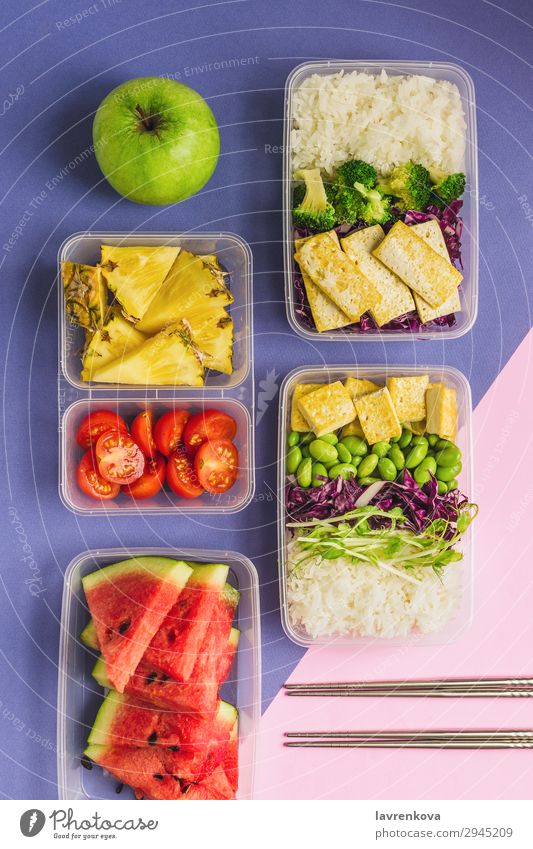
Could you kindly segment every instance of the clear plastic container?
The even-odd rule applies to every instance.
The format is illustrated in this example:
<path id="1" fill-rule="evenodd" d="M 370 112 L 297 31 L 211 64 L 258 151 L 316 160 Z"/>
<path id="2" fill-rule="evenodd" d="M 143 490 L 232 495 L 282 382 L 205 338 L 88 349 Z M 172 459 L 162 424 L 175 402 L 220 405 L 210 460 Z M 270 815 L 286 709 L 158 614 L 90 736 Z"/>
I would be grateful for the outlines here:
<path id="1" fill-rule="evenodd" d="M 463 468 L 459 480 L 460 489 L 468 496 L 471 501 L 475 501 L 473 487 L 473 448 L 471 424 L 472 414 L 471 390 L 467 378 L 457 369 L 446 366 L 381 365 L 347 364 L 298 368 L 290 372 L 284 380 L 280 390 L 279 427 L 278 432 L 278 532 L 280 604 L 283 629 L 289 638 L 300 646 L 323 645 L 443 645 L 457 641 L 471 624 L 473 608 L 473 584 L 474 546 L 472 528 L 464 535 L 461 545 L 463 559 L 459 565 L 462 574 L 461 597 L 457 611 L 442 630 L 432 633 L 411 633 L 407 636 L 388 639 L 345 635 L 314 639 L 305 632 L 292 624 L 289 616 L 287 596 L 287 542 L 290 531 L 286 528 L 286 514 L 285 497 L 287 438 L 290 431 L 290 417 L 292 397 L 295 386 L 300 383 L 330 383 L 351 376 L 355 378 L 366 378 L 378 383 L 384 383 L 389 376 L 429 374 L 431 382 L 442 382 L 457 390 L 458 427 L 457 444 L 461 448 Z"/>
<path id="2" fill-rule="evenodd" d="M 473 80 L 462 67 L 448 62 L 382 61 L 354 60 L 350 61 L 324 60 L 303 63 L 293 69 L 287 79 L 285 90 L 283 193 L 285 288 L 287 318 L 292 328 L 300 336 L 312 341 L 404 341 L 408 338 L 423 339 L 455 339 L 467 333 L 472 327 L 477 317 L 479 260 L 478 251 L 478 162 L 475 93 Z M 296 314 L 294 294 L 294 242 L 291 211 L 292 203 L 291 135 L 294 93 L 303 81 L 314 74 L 325 75 L 336 73 L 342 70 L 348 73 L 354 71 L 378 74 L 384 69 L 388 75 L 423 75 L 440 80 L 446 80 L 456 85 L 462 100 L 466 125 L 466 142 L 465 169 L 467 184 L 461 215 L 463 219 L 462 254 L 464 269 L 460 292 L 462 311 L 456 314 L 456 324 L 452 327 L 432 326 L 429 330 L 412 333 L 399 330 L 379 330 L 362 333 L 340 329 L 320 333 L 305 326 Z"/>
<path id="3" fill-rule="evenodd" d="M 217 254 L 221 263 L 229 274 L 229 286 L 235 300 L 228 308 L 234 323 L 233 374 L 224 375 L 217 372 L 207 373 L 204 387 L 157 386 L 144 388 L 160 391 L 167 389 L 176 392 L 207 393 L 211 390 L 227 390 L 242 386 L 252 371 L 252 255 L 248 243 L 232 233 L 190 233 L 186 234 L 137 232 L 131 233 L 80 232 L 68 237 L 58 251 L 58 289 L 59 371 L 73 388 L 94 392 L 112 392 L 121 394 L 138 390 L 136 386 L 88 383 L 80 380 L 81 364 L 79 352 L 83 345 L 84 335 L 81 329 L 70 324 L 66 316 L 61 278 L 61 261 L 66 260 L 93 265 L 99 261 L 101 244 L 128 246 L 178 245 L 198 255 Z"/>
<path id="4" fill-rule="evenodd" d="M 59 448 L 60 464 L 59 493 L 63 504 L 74 513 L 98 515 L 104 513 L 118 515 L 136 513 L 150 514 L 191 513 L 233 513 L 243 509 L 252 499 L 255 487 L 254 432 L 251 416 L 247 408 L 238 400 L 230 397 L 205 400 L 196 396 L 184 397 L 180 394 L 177 399 L 156 399 L 148 397 L 112 398 L 82 398 L 68 406 L 60 422 L 60 444 Z M 84 494 L 77 484 L 76 475 L 78 465 L 84 453 L 76 441 L 76 432 L 83 418 L 89 413 L 103 408 L 116 412 L 129 423 L 141 411 L 147 409 L 152 410 L 156 417 L 172 409 L 186 409 L 194 413 L 214 407 L 232 416 L 237 423 L 237 432 L 234 442 L 239 452 L 239 475 L 233 487 L 225 493 L 218 495 L 206 493 L 195 499 L 184 499 L 176 495 L 166 486 L 155 496 L 137 501 L 122 492 L 115 500 L 97 501 Z"/>
<path id="5" fill-rule="evenodd" d="M 236 626 L 242 631 L 237 653 L 228 681 L 222 687 L 222 697 L 236 705 L 239 711 L 239 760 L 240 774 L 238 799 L 250 799 L 253 795 L 256 738 L 261 706 L 261 678 L 259 588 L 257 571 L 251 561 L 239 553 L 229 551 L 181 550 L 166 548 L 129 549 L 119 548 L 87 551 L 76 557 L 70 564 L 65 575 L 62 606 L 58 680 L 57 745 L 58 792 L 60 800 L 97 799 L 133 799 L 133 793 L 127 787 L 118 798 L 116 792 L 117 780 L 96 766 L 89 772 L 80 765 L 80 757 L 87 744 L 87 738 L 103 695 L 103 690 L 91 676 L 96 656 L 80 642 L 79 636 L 89 617 L 81 582 L 82 576 L 99 568 L 122 559 L 143 555 L 168 556 L 195 562 L 214 562 L 229 563 L 229 580 L 241 594 L 236 616 Z"/>

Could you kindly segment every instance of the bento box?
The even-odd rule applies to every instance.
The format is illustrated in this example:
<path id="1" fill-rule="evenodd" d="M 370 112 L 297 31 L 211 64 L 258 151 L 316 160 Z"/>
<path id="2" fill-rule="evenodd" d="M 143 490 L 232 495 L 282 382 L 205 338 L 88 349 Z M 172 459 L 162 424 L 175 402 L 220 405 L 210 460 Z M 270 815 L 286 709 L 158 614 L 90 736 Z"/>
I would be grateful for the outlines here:
<path id="1" fill-rule="evenodd" d="M 221 697 L 235 705 L 239 713 L 239 743 L 238 748 L 240 777 L 237 799 L 253 798 L 256 737 L 261 705 L 260 621 L 258 577 L 254 565 L 243 555 L 231 551 L 203 550 L 177 550 L 170 548 L 125 549 L 118 548 L 87 551 L 74 558 L 65 574 L 62 606 L 58 680 L 57 735 L 57 759 L 59 800 L 134 799 L 133 792 L 125 786 L 119 798 L 116 793 L 117 780 L 96 766 L 89 771 L 82 767 L 80 760 L 93 721 L 104 693 L 91 674 L 97 655 L 80 643 L 80 634 L 89 617 L 81 582 L 83 576 L 96 569 L 129 557 L 148 556 L 168 556 L 193 562 L 216 562 L 230 565 L 228 581 L 240 592 L 236 623 L 241 632 L 237 653 L 228 679 L 221 690 Z"/>
<path id="2" fill-rule="evenodd" d="M 467 495 L 469 503 L 474 501 L 471 418 L 472 414 L 471 393 L 468 381 L 461 372 L 448 366 L 377 365 L 347 364 L 298 368 L 289 373 L 284 380 L 280 392 L 278 447 L 278 535 L 280 602 L 283 629 L 290 640 L 302 646 L 321 645 L 437 645 L 450 643 L 459 639 L 469 626 L 472 618 L 474 551 L 473 529 L 469 526 L 460 540 L 459 547 L 463 557 L 460 563 L 450 565 L 460 571 L 454 573 L 453 584 L 450 594 L 449 609 L 444 602 L 443 613 L 438 622 L 442 627 L 424 632 L 415 626 L 405 633 L 382 636 L 374 630 L 373 619 L 365 634 L 367 614 L 370 619 L 375 616 L 375 604 L 368 581 L 359 588 L 361 597 L 371 599 L 367 609 L 362 602 L 357 626 L 349 632 L 345 629 L 340 633 L 330 632 L 312 636 L 302 622 L 301 590 L 298 573 L 290 595 L 288 583 L 290 566 L 291 529 L 287 527 L 288 517 L 288 488 L 291 483 L 296 485 L 294 466 L 288 458 L 288 451 L 294 450 L 289 446 L 297 444 L 297 439 L 291 428 L 291 408 L 295 388 L 302 384 L 330 384 L 352 378 L 359 382 L 366 392 L 373 392 L 389 378 L 409 377 L 418 378 L 425 381 L 428 375 L 430 384 L 443 384 L 455 391 L 457 408 L 457 435 L 454 441 L 462 456 L 462 470 L 457 476 L 459 490 Z M 307 582 L 304 587 L 305 593 L 306 616 L 310 622 L 315 623 L 315 609 L 319 621 L 322 614 L 320 606 L 325 604 L 318 585 Z M 312 487 L 304 492 L 311 492 L 313 487 L 321 483 L 333 487 L 333 481 L 328 482 L 328 476 L 340 480 L 343 470 L 339 466 L 331 476 L 324 467 L 323 476 L 313 480 Z M 362 487 L 368 486 L 368 492 L 379 483 L 373 484 L 373 478 L 359 479 L 350 474 L 350 480 Z M 329 605 L 344 602 L 341 588 L 341 597 L 337 596 L 331 586 L 331 599 L 325 598 Z M 352 585 L 343 584 L 345 575 L 341 573 L 339 577 L 339 587 L 344 586 L 344 592 L 352 591 Z M 431 590 L 439 598 L 441 591 L 440 584 L 436 583 Z M 316 456 L 318 451 L 301 449 L 301 454 Z M 338 513 L 332 512 L 327 516 L 341 515 L 350 508 L 342 508 Z M 401 615 L 402 608 L 397 608 L 390 602 L 395 615 Z M 354 452 L 362 440 L 354 436 Z M 388 605 L 391 597 L 385 594 L 382 603 Z M 415 439 L 416 426 L 412 425 L 411 441 Z M 383 574 L 377 567 L 369 580 L 374 581 L 374 574 Z M 325 441 L 333 442 L 332 433 L 324 437 Z M 296 614 L 291 612 L 291 598 L 294 602 Z M 403 590 L 395 588 L 396 600 Z M 303 433 L 302 445 L 309 442 Z M 323 459 L 326 464 L 325 454 L 331 448 L 326 446 Z M 448 484 L 453 488 L 458 487 L 456 482 Z M 384 452 L 376 452 L 379 456 L 386 457 Z M 301 561 L 293 559 L 293 567 Z M 430 615 L 426 619 L 433 626 Z M 313 459 L 313 477 L 316 472 Z M 327 612 L 324 605 L 323 610 L 324 618 Z M 341 457 L 333 462 L 341 463 Z M 441 580 L 436 574 L 437 583 Z M 368 385 L 363 387 L 362 380 Z M 369 503 L 362 498 L 363 504 Z M 403 468 L 400 463 L 396 468 Z M 386 479 L 394 479 L 394 475 Z"/>
<path id="3" fill-rule="evenodd" d="M 426 339 L 455 339 L 468 332 L 476 321 L 478 305 L 478 178 L 476 112 L 474 84 L 469 74 L 460 66 L 445 62 L 342 60 L 323 60 L 302 63 L 292 71 L 287 79 L 285 90 L 283 192 L 285 291 L 287 317 L 292 329 L 300 336 L 311 341 L 401 341 L 407 338 Z M 414 310 L 413 293 L 406 289 L 409 307 L 404 313 L 393 321 L 376 321 L 374 316 L 365 312 L 360 322 L 344 327 L 342 320 L 335 320 L 339 310 L 333 305 L 334 315 L 325 311 L 332 306 L 322 298 L 315 309 L 324 309 L 329 322 L 320 333 L 316 325 L 305 279 L 294 258 L 296 235 L 303 235 L 293 225 L 292 213 L 294 181 L 293 172 L 295 93 L 313 74 L 322 77 L 339 73 L 363 72 L 372 75 L 387 74 L 389 78 L 401 75 L 419 75 L 454 84 L 458 90 L 464 115 L 465 141 L 464 172 L 467 184 L 462 195 L 463 207 L 459 214 L 463 225 L 457 224 L 458 234 L 462 226 L 460 257 L 462 261 L 463 279 L 459 288 L 460 311 L 454 311 L 453 315 L 424 321 L 424 314 L 429 318 L 431 311 L 420 312 L 416 294 L 418 312 Z M 336 228 L 341 237 L 352 232 L 347 224 Z M 391 123 L 391 135 L 396 137 L 396 125 Z M 314 138 L 312 151 L 316 154 L 317 145 Z M 317 126 L 309 120 L 310 132 Z M 443 220 L 440 224 L 444 235 L 446 226 Z M 456 294 L 451 300 L 459 308 Z M 358 254 L 353 259 L 358 263 Z M 359 247 L 366 254 L 367 249 Z"/>

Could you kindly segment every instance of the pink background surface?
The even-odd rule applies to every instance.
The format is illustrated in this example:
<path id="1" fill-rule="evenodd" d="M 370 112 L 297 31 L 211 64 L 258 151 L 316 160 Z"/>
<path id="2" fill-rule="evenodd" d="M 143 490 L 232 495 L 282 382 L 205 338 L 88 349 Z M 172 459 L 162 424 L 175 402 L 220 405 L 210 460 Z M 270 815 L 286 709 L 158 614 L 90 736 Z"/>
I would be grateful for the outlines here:
<path id="1" fill-rule="evenodd" d="M 533 567 L 532 544 L 533 517 L 532 448 L 533 420 L 530 367 L 533 335 L 529 334 L 474 412 L 475 456 L 475 498 L 481 510 L 474 526 L 475 550 L 474 620 L 470 629 L 456 645 L 400 648 L 377 645 L 356 649 L 319 648 L 308 650 L 289 680 L 293 681 L 406 679 L 461 676 L 533 676 Z M 289 749 L 283 746 L 283 732 L 323 729 L 533 728 L 533 700 L 507 699 L 293 699 L 280 692 L 263 716 L 259 743 L 255 798 L 270 799 L 528 799 L 533 797 L 533 750 L 469 751 L 319 750 Z"/>

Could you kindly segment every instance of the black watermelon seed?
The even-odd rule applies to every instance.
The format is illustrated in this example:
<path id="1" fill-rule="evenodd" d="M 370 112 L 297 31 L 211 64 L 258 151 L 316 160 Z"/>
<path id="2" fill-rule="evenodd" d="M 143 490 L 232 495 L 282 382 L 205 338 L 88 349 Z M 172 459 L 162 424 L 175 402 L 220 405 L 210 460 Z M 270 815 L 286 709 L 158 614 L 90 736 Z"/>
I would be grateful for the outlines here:
<path id="1" fill-rule="evenodd" d="M 153 778 L 159 781 L 163 781 L 163 775 L 159 773 L 155 773 L 157 774 L 153 774 Z"/>
<path id="2" fill-rule="evenodd" d="M 163 683 L 168 682 L 166 681 L 170 680 L 170 676 L 166 674 L 162 674 L 160 678 L 160 681 Z"/>
<path id="3" fill-rule="evenodd" d="M 145 683 L 147 686 L 154 682 L 157 677 L 157 673 L 156 671 L 152 671 L 146 676 Z"/>
<path id="4" fill-rule="evenodd" d="M 85 754 L 83 754 L 80 759 L 82 767 L 88 770 L 92 770 L 93 766 L 93 763 L 89 757 Z"/>
<path id="5" fill-rule="evenodd" d="M 155 745 L 156 742 L 158 738 L 157 732 L 153 731 L 149 736 L 147 741 L 149 745 Z"/>
<path id="6" fill-rule="evenodd" d="M 115 792 L 119 795 L 122 791 L 124 787 L 124 785 L 123 783 L 119 783 L 116 787 Z"/>
<path id="7" fill-rule="evenodd" d="M 180 751 L 180 747 L 177 745 L 172 745 L 168 746 L 168 749 L 173 752 L 178 752 Z"/>
<path id="8" fill-rule="evenodd" d="M 132 622 L 128 619 L 129 620 L 124 620 L 119 626 L 118 630 L 121 635 L 125 633 L 129 628 L 131 623 Z"/>

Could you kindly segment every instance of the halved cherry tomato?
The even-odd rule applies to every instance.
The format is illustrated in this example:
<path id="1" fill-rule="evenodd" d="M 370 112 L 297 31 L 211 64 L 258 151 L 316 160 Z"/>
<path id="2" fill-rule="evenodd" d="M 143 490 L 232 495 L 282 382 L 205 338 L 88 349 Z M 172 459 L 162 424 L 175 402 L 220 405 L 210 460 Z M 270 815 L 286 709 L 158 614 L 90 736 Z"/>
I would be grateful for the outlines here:
<path id="1" fill-rule="evenodd" d="M 122 491 L 136 499 L 142 499 L 149 498 L 157 494 L 162 488 L 165 481 L 166 465 L 164 457 L 160 454 L 156 452 L 154 456 L 146 459 L 144 474 L 131 484 L 124 487 Z"/>
<path id="2" fill-rule="evenodd" d="M 154 415 L 152 411 L 144 410 L 136 416 L 131 425 L 131 435 L 146 457 L 151 457 L 155 456 L 157 449 L 153 434 Z"/>
<path id="3" fill-rule="evenodd" d="M 102 433 L 108 430 L 113 429 L 119 430 L 127 432 L 128 428 L 124 420 L 116 413 L 109 410 L 97 410 L 88 414 L 82 421 L 78 429 L 76 437 L 77 444 L 84 449 L 87 449 L 95 444 Z"/>
<path id="4" fill-rule="evenodd" d="M 238 472 L 238 451 L 234 444 L 228 439 L 220 439 L 218 440 L 211 440 L 202 444 L 195 455 L 194 466 L 199 482 L 209 493 L 216 494 L 225 492 L 232 487 L 236 480 Z"/>
<path id="5" fill-rule="evenodd" d="M 79 464 L 77 472 L 77 481 L 80 488 L 85 494 L 96 500 L 107 500 L 115 498 L 120 493 L 120 485 L 108 482 L 100 475 L 96 467 L 92 451 L 89 449 L 83 457 Z"/>
<path id="6" fill-rule="evenodd" d="M 190 417 L 190 413 L 186 410 L 175 409 L 163 414 L 158 420 L 155 425 L 153 435 L 158 450 L 168 458 L 177 448 L 182 439 L 184 428 Z"/>
<path id="7" fill-rule="evenodd" d="M 170 455 L 167 465 L 167 482 L 172 491 L 179 496 L 190 499 L 198 497 L 203 494 L 204 488 L 200 485 L 195 471 L 188 456 L 183 448 L 179 448 Z"/>
<path id="8" fill-rule="evenodd" d="M 116 430 L 109 430 L 100 436 L 96 444 L 95 453 L 100 475 L 107 481 L 121 485 L 130 484 L 137 480 L 143 474 L 145 463 L 145 458 L 140 448 L 129 434 Z"/>
<path id="9" fill-rule="evenodd" d="M 183 439 L 187 449 L 193 453 L 206 441 L 224 439 L 231 440 L 235 437 L 237 430 L 237 425 L 234 419 L 224 412 L 214 409 L 208 409 L 191 417 L 187 423 L 183 435 Z"/>

